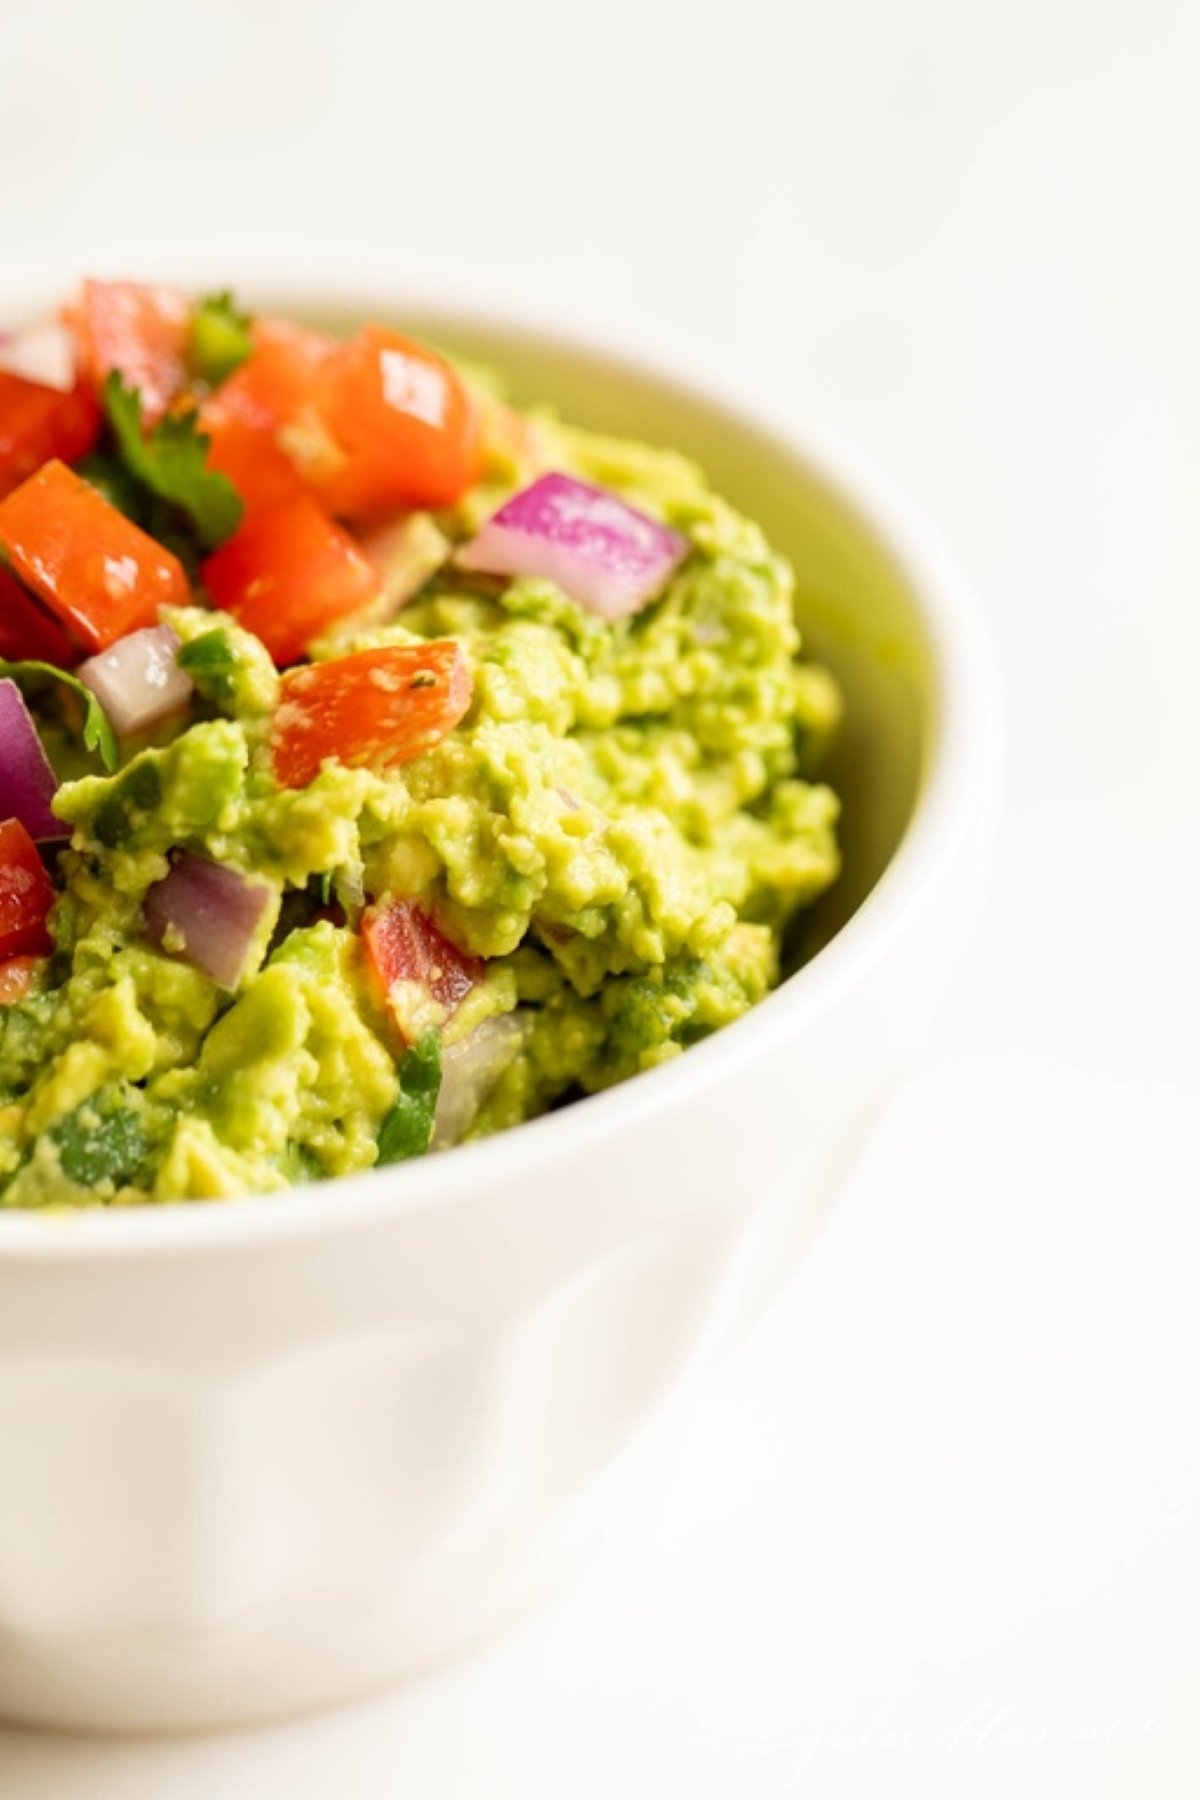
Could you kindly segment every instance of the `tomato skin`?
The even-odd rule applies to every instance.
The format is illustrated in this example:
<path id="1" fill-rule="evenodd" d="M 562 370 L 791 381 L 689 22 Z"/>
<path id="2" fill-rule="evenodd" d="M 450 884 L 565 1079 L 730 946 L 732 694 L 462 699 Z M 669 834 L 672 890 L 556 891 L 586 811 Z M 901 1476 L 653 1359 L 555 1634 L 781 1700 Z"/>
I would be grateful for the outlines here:
<path id="1" fill-rule="evenodd" d="M 479 457 L 479 423 L 474 402 L 455 371 L 431 350 L 383 327 L 367 327 L 345 344 L 282 321 L 264 320 L 254 326 L 254 353 L 225 382 L 202 413 L 202 425 L 218 437 L 221 419 L 236 418 L 286 453 L 304 486 L 336 517 L 358 521 L 374 519 L 403 507 L 439 507 L 455 503 L 477 477 Z"/>
<path id="2" fill-rule="evenodd" d="M 46 924 L 46 919 L 55 898 L 54 890 L 30 834 L 19 820 L 11 819 L 0 823 L 0 963 L 17 956 L 48 954 L 54 947 Z"/>
<path id="3" fill-rule="evenodd" d="M 67 393 L 4 371 L 0 371 L 0 498 L 19 485 L 52 457 L 70 463 L 89 453 L 100 434 L 101 410 L 89 387 L 82 382 Z"/>
<path id="4" fill-rule="evenodd" d="M 327 478 L 325 497 L 332 510 L 350 518 L 367 518 L 403 507 L 438 509 L 456 503 L 478 475 L 480 426 L 476 407 L 464 383 L 450 365 L 430 349 L 388 328 L 368 325 L 335 351 L 322 372 L 318 409 L 333 439 L 348 459 L 344 467 Z"/>
<path id="5" fill-rule="evenodd" d="M 305 491 L 294 466 L 275 441 L 273 433 L 250 421 L 236 409 L 232 410 L 223 404 L 223 389 L 201 408 L 200 428 L 209 439 L 208 465 L 224 474 L 233 482 L 247 511 L 258 511 L 300 495 Z"/>
<path id="6" fill-rule="evenodd" d="M 429 1023 L 428 1012 L 434 1011 L 437 1024 L 444 1023 L 484 973 L 484 961 L 458 949 L 439 929 L 427 912 L 408 899 L 372 905 L 362 916 L 362 935 L 369 967 L 385 1002 L 409 1042 L 416 1035 L 412 1023 Z"/>
<path id="7" fill-rule="evenodd" d="M 0 963 L 0 1006 L 14 1004 L 25 998 L 31 990 L 41 961 L 39 957 L 31 955 L 18 955 Z"/>
<path id="8" fill-rule="evenodd" d="M 279 667 L 298 660 L 311 640 L 338 620 L 366 606 L 378 592 L 378 580 L 372 565 L 347 532 L 332 521 L 309 495 L 302 493 L 250 513 L 231 539 L 202 563 L 202 578 L 213 602 L 261 639 Z"/>
<path id="9" fill-rule="evenodd" d="M 89 652 L 102 651 L 130 631 L 156 623 L 161 605 L 186 603 L 190 594 L 187 576 L 176 558 L 106 501 L 94 488 L 59 461 L 50 461 L 0 503 L 0 541 L 13 571 L 50 610 L 58 623 Z"/>
<path id="10" fill-rule="evenodd" d="M 79 659 L 80 653 L 50 615 L 43 610 L 8 571 L 0 565 L 0 656 L 10 660 L 40 660 L 70 669 Z"/>
<path id="11" fill-rule="evenodd" d="M 334 340 L 282 320 L 260 319 L 252 329 L 254 351 L 201 407 L 200 424 L 212 441 L 209 461 L 231 477 L 249 509 L 271 504 L 304 491 L 322 499 L 326 477 L 340 470 L 345 460 L 316 412 L 314 398 L 321 372 L 336 347 Z"/>
<path id="12" fill-rule="evenodd" d="M 175 288 L 125 281 L 106 281 L 84 280 L 77 300 L 66 309 L 66 321 L 76 337 L 81 371 L 98 397 L 110 372 L 117 369 L 128 383 L 139 390 L 144 425 L 156 423 L 187 382 L 186 345 L 192 306 L 186 294 Z"/>
<path id="13" fill-rule="evenodd" d="M 224 411 L 266 431 L 273 431 L 299 416 L 311 403 L 320 373 L 336 347 L 335 340 L 284 320 L 260 317 L 252 326 L 253 353 L 222 384 L 215 399 Z"/>
<path id="14" fill-rule="evenodd" d="M 385 770 L 401 766 L 441 740 L 465 714 L 471 702 L 472 682 L 461 646 L 451 640 L 369 650 L 291 671 L 284 677 L 271 742 L 273 771 L 281 787 L 304 788 L 316 777 L 326 757 L 348 765 Z"/>

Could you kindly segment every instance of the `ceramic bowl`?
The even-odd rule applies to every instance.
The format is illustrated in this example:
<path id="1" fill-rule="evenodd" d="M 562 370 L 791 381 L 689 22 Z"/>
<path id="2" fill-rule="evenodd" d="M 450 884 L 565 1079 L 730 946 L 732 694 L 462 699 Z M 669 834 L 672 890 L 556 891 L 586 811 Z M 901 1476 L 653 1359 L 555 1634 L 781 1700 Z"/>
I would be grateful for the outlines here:
<path id="1" fill-rule="evenodd" d="M 844 798 L 845 875 L 808 925 L 810 959 L 748 1017 L 662 1068 L 487 1143 L 282 1196 L 69 1217 L 0 1216 L 0 1712 L 32 1721 L 109 1730 L 225 1725 L 331 1702 L 424 1668 L 516 1611 L 608 1517 L 667 1403 L 756 1313 L 801 1251 L 880 1101 L 909 1066 L 970 926 L 985 881 L 998 759 L 992 669 L 969 594 L 919 517 L 852 451 L 816 426 L 799 396 L 756 402 L 746 381 L 626 331 L 619 344 L 496 304 L 408 289 L 396 275 L 262 277 L 238 263 L 204 269 L 176 260 L 155 272 L 194 285 L 234 282 L 247 302 L 338 324 L 381 316 L 498 366 L 518 399 L 550 398 L 577 421 L 686 449 L 795 561 L 805 638 L 844 684 L 848 721 L 828 775 Z M 0 282 L 0 318 L 29 319 L 71 287 L 75 270 Z"/>

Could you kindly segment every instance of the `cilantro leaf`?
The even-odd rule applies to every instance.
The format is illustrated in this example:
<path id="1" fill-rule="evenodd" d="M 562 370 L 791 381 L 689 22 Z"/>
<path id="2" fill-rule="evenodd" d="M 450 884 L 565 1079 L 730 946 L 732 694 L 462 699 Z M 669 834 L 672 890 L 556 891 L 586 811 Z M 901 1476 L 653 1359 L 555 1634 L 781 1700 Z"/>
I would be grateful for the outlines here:
<path id="1" fill-rule="evenodd" d="M 104 450 L 96 449 L 74 465 L 76 473 L 98 491 L 109 504 L 144 529 L 146 524 L 147 501 L 153 498 L 147 494 L 123 462 Z"/>
<path id="2" fill-rule="evenodd" d="M 126 384 L 116 369 L 106 379 L 103 403 L 123 461 L 131 473 L 158 497 L 180 508 L 188 517 L 205 548 L 214 548 L 232 534 L 242 519 L 243 504 L 232 481 L 206 465 L 209 438 L 197 430 L 197 412 L 164 416 L 147 437 L 142 432 L 139 390 Z"/>
<path id="3" fill-rule="evenodd" d="M 252 353 L 253 345 L 250 333 L 251 317 L 237 307 L 230 292 L 226 290 L 206 296 L 199 301 L 191 318 L 186 353 L 188 369 L 193 377 L 216 388 Z"/>
<path id="4" fill-rule="evenodd" d="M 48 1134 L 58 1147 L 61 1168 L 68 1179 L 86 1187 L 108 1179 L 118 1185 L 133 1179 L 150 1146 L 143 1123 L 132 1103 L 137 1092 L 122 1083 L 102 1089 L 52 1126 Z"/>
<path id="5" fill-rule="evenodd" d="M 118 457 L 105 450 L 97 449 L 75 465 L 76 472 L 99 492 L 109 503 L 175 555 L 193 580 L 199 577 L 198 545 L 185 516 L 178 507 L 161 498 L 142 483 Z"/>
<path id="6" fill-rule="evenodd" d="M 82 733 L 85 746 L 89 751 L 98 751 L 108 772 L 115 770 L 119 760 L 117 739 L 103 708 L 94 694 L 75 676 L 51 664 L 39 661 L 10 661 L 0 658 L 0 676 L 11 678 L 20 683 L 23 679 L 35 681 L 52 680 L 68 688 L 83 705 Z"/>
<path id="7" fill-rule="evenodd" d="M 163 786 L 159 765 L 152 754 L 137 756 L 108 788 L 95 810 L 91 825 L 92 835 L 106 848 L 115 849 L 129 843 L 139 822 L 162 804 Z"/>
<path id="8" fill-rule="evenodd" d="M 235 676 L 238 668 L 237 658 L 227 633 L 219 627 L 214 627 L 182 645 L 177 654 L 177 666 L 189 675 L 204 698 L 216 706 L 229 706 L 236 698 Z"/>
<path id="9" fill-rule="evenodd" d="M 437 1099 L 441 1084 L 441 1046 L 438 1031 L 430 1029 L 423 1033 L 398 1064 L 400 1092 L 396 1103 L 383 1120 L 378 1139 L 377 1167 L 423 1155 L 427 1150 L 432 1136 Z"/>

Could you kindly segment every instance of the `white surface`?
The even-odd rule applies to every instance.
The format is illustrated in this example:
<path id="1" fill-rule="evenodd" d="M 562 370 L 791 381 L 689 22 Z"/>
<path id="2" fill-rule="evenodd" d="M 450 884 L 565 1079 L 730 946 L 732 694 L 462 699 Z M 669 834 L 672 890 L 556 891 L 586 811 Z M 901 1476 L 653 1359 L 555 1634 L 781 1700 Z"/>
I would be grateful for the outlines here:
<path id="1" fill-rule="evenodd" d="M 8 5 L 0 80 L 0 243 L 57 252 L 82 235 L 152 236 L 168 210 L 176 234 L 378 236 L 551 299 L 587 297 L 731 342 L 861 435 L 942 521 L 989 598 L 1011 709 L 1005 848 L 988 922 L 929 1056 L 869 1152 L 824 1238 L 772 1317 L 712 1387 L 664 1471 L 660 1502 L 541 1620 L 408 1694 L 266 1734 L 175 1745 L 100 1745 L 0 1734 L 0 1794 L 32 1800 L 309 1796 L 605 1795 L 1023 1800 L 1193 1795 L 1200 1786 L 1197 1356 L 1196 728 L 1200 561 L 1193 516 L 1200 451 L 1200 270 L 1195 241 L 1197 12 L 1160 1 L 858 4 L 675 11 L 620 2 L 588 15 L 543 3 L 387 13 L 351 5 Z"/>

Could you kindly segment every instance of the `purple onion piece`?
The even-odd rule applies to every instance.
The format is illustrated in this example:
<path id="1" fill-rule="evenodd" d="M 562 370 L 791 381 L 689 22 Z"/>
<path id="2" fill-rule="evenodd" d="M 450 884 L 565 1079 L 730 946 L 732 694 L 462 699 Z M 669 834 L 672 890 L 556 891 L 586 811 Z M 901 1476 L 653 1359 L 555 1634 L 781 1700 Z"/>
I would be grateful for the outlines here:
<path id="1" fill-rule="evenodd" d="M 506 502 L 457 556 L 461 566 L 493 574 L 539 576 L 554 580 L 578 603 L 610 621 L 632 616 L 658 593 L 689 551 L 687 540 L 604 489 L 558 472 L 544 475 Z"/>
<path id="2" fill-rule="evenodd" d="M 148 891 L 144 905 L 144 921 L 148 937 L 158 948 L 187 961 L 227 991 L 236 989 L 247 969 L 263 916 L 274 895 L 269 885 L 237 870 L 185 852 L 175 852 L 169 874 Z"/>
<path id="3" fill-rule="evenodd" d="M 21 691 L 10 678 L 0 681 L 0 818 L 18 818 L 34 839 L 44 841 L 69 838 L 71 828 L 55 817 L 50 805 L 59 785 Z"/>
<path id="4" fill-rule="evenodd" d="M 195 690 L 190 677 L 178 667 L 176 659 L 181 640 L 168 625 L 140 629 L 119 639 L 106 650 L 84 661 L 75 672 L 101 703 L 118 737 L 144 730 L 182 710 Z"/>

